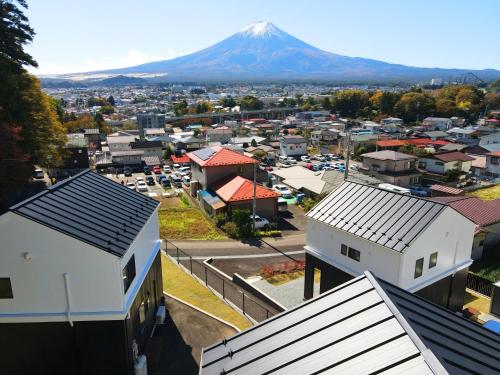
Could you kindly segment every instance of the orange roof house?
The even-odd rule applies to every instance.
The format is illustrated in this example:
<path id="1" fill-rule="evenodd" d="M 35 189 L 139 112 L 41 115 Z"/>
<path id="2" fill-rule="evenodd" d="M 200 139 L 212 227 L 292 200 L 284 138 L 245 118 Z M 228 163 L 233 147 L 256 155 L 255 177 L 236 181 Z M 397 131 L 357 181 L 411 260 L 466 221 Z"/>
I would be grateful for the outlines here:
<path id="1" fill-rule="evenodd" d="M 230 165 L 257 164 L 258 161 L 250 157 L 246 156 L 222 146 L 214 146 L 201 149 L 187 154 L 187 155 L 191 161 L 202 167 L 208 167 Z"/>

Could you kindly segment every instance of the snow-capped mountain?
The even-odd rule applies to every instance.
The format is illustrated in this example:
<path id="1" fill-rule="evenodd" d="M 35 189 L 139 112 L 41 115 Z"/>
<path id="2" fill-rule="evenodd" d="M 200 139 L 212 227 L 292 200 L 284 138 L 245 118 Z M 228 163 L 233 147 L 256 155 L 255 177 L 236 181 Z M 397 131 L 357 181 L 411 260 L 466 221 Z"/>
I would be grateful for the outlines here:
<path id="1" fill-rule="evenodd" d="M 435 77 L 445 78 L 458 76 L 472 70 L 428 68 L 417 68 L 357 57 L 348 57 L 321 50 L 290 35 L 269 22 L 254 22 L 235 34 L 210 47 L 191 54 L 169 60 L 148 63 L 132 67 L 96 72 L 91 74 L 121 74 L 125 75 L 142 74 L 153 74 L 164 80 L 285 80 L 306 79 L 348 81 L 410 81 L 425 80 Z M 472 71 L 483 79 L 500 78 L 500 71 L 489 69 L 480 71 Z"/>

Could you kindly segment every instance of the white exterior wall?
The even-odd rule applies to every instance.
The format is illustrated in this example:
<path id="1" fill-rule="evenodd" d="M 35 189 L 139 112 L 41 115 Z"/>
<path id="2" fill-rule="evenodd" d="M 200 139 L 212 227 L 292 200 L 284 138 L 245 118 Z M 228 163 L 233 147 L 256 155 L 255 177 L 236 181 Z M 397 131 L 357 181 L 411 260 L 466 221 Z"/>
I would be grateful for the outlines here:
<path id="1" fill-rule="evenodd" d="M 443 174 L 447 171 L 457 169 L 457 161 L 445 162 L 438 161 L 437 159 L 423 158 L 419 160 L 426 163 L 425 169 L 429 172 L 434 173 Z M 467 172 L 469 171 L 472 165 L 472 161 L 463 161 L 462 163 L 458 162 L 461 166 L 460 170 Z M 437 164 L 442 163 L 442 165 Z"/>
<path id="2" fill-rule="evenodd" d="M 74 314 L 73 320 L 87 320 L 89 316 L 83 317 L 77 312 L 107 312 L 108 317 L 123 308 L 123 286 L 119 258 L 111 254 L 14 213 L 9 212 L 0 217 L 0 277 L 10 277 L 13 291 L 13 299 L 0 299 L 0 321 L 62 321 L 66 320 L 67 302 L 63 273 L 69 273 L 72 307 Z M 32 260 L 26 260 L 22 255 L 28 251 L 31 255 Z M 12 317 L 7 314 L 16 314 L 18 317 Z M 27 314 L 24 319 L 19 314 Z"/>
<path id="3" fill-rule="evenodd" d="M 473 239 L 476 225 L 448 206 L 427 228 L 404 253 L 403 258 L 403 269 L 402 267 L 399 286 L 413 292 L 418 290 L 460 269 L 470 265 Z M 423 275 L 414 280 L 415 260 L 424 257 Z M 437 265 L 429 270 L 429 263 L 430 253 L 438 252 Z"/>
<path id="4" fill-rule="evenodd" d="M 286 144 L 282 142 L 280 144 L 280 151 L 281 155 L 288 156 L 297 156 L 306 155 L 307 153 L 307 145 L 304 141 L 304 143 L 296 144 Z"/>
<path id="5" fill-rule="evenodd" d="M 136 275 L 125 296 L 125 310 L 128 310 L 150 267 L 157 253 L 160 246 L 159 237 L 158 208 L 157 208 L 137 236 L 124 256 L 120 259 L 120 278 L 121 276 L 121 271 L 126 265 L 130 258 L 135 254 Z M 123 283 L 121 283 L 121 293 L 123 296 Z"/>
<path id="6" fill-rule="evenodd" d="M 311 254 L 354 276 L 357 276 L 368 270 L 387 281 L 398 285 L 399 269 L 399 264 L 402 258 L 400 253 L 389 249 L 370 241 L 366 240 L 312 219 L 307 218 L 307 231 L 306 250 Z M 344 244 L 357 250 L 361 253 L 359 262 L 341 254 L 341 244 Z"/>
<path id="7" fill-rule="evenodd" d="M 493 175 L 500 176 L 500 157 L 487 156 L 486 159 L 486 171 L 491 175 Z M 497 164 L 492 163 L 492 158 L 496 163 Z"/>

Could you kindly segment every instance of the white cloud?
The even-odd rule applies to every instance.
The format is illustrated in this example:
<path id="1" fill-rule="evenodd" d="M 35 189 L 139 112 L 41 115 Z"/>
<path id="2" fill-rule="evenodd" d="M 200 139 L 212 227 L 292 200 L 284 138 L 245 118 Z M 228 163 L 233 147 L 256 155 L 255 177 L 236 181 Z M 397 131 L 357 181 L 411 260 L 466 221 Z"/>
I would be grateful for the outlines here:
<path id="1" fill-rule="evenodd" d="M 144 63 L 169 59 L 183 55 L 181 52 L 173 50 L 167 50 L 165 55 L 149 55 L 135 49 L 128 49 L 126 56 L 109 56 L 89 57 L 77 62 L 67 65 L 46 61 L 39 60 L 39 69 L 30 69 L 31 72 L 38 75 L 43 75 L 60 74 L 86 72 L 93 71 L 126 67 L 143 64 Z"/>

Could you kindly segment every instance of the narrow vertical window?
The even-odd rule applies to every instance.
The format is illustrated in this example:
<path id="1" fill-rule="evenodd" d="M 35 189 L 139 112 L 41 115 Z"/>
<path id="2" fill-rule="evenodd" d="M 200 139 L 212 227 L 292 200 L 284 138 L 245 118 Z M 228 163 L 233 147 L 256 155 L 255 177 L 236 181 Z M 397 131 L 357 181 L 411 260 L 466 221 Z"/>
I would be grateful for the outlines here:
<path id="1" fill-rule="evenodd" d="M 438 252 L 435 252 L 431 254 L 429 260 L 429 269 L 435 267 L 437 263 Z"/>
<path id="2" fill-rule="evenodd" d="M 416 260 L 414 276 L 415 279 L 421 276 L 422 276 L 423 270 L 424 258 L 421 258 Z"/>

